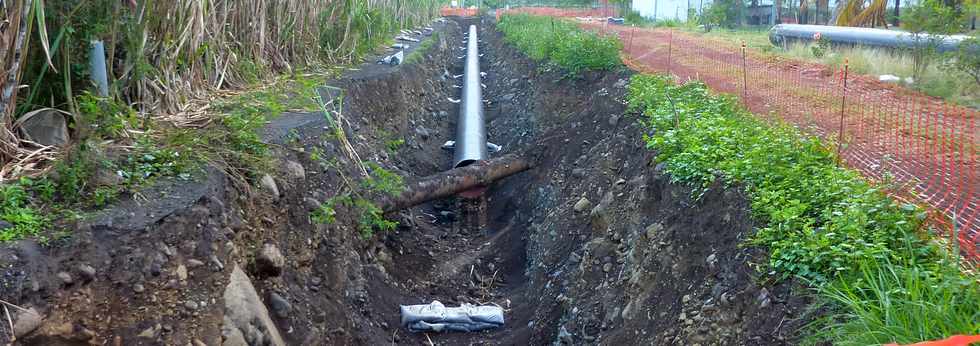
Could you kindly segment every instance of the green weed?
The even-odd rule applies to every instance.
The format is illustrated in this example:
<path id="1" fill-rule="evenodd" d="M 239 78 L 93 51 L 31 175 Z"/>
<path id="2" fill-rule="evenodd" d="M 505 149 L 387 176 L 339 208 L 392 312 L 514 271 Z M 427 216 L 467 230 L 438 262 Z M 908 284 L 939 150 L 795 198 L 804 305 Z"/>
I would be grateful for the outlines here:
<path id="1" fill-rule="evenodd" d="M 719 177 L 729 184 L 743 184 L 749 193 L 753 211 L 765 223 L 750 243 L 768 247 L 770 251 L 770 267 L 784 277 L 795 276 L 822 283 L 841 273 L 852 272 L 860 261 L 901 257 L 895 250 L 898 241 L 915 232 L 920 224 L 915 206 L 900 206 L 863 180 L 856 172 L 837 167 L 834 155 L 817 139 L 807 139 L 796 129 L 786 126 L 771 127 L 740 108 L 732 98 L 711 95 L 703 84 L 672 85 L 668 77 L 641 75 L 633 78 L 629 88 L 629 105 L 633 111 L 643 112 L 645 121 L 653 133 L 646 138 L 649 147 L 658 150 L 658 161 L 663 162 L 674 180 L 694 185 L 697 191 L 704 191 Z"/>
<path id="2" fill-rule="evenodd" d="M 124 136 L 125 130 L 139 127 L 139 119 L 135 111 L 127 105 L 119 102 L 112 98 L 104 98 L 96 96 L 88 92 L 86 92 L 75 98 L 84 128 L 85 136 L 94 135 L 100 138 L 118 138 Z"/>
<path id="3" fill-rule="evenodd" d="M 368 191 L 374 193 L 390 195 L 395 195 L 401 193 L 404 188 L 403 178 L 392 172 L 385 169 L 379 165 L 373 162 L 368 162 L 364 164 L 368 170 L 369 175 L 362 182 L 362 187 Z"/>
<path id="4" fill-rule="evenodd" d="M 430 37 L 421 42 L 418 47 L 408 55 L 405 59 L 405 64 L 414 64 L 420 62 L 425 54 L 429 51 L 435 42 L 438 41 L 439 37 L 438 33 L 433 33 Z"/>
<path id="5" fill-rule="evenodd" d="M 610 70 L 622 65 L 619 55 L 623 44 L 616 38 L 582 30 L 573 23 L 549 17 L 520 14 L 509 14 L 502 17 L 496 28 L 505 34 L 505 40 L 535 60 L 547 62 L 567 70 L 570 75 L 576 75 L 584 71 L 595 70 Z"/>
<path id="6" fill-rule="evenodd" d="M 703 84 L 696 82 L 677 86 L 666 76 L 636 75 L 630 82 L 628 100 L 631 111 L 643 113 L 643 122 L 652 132 L 644 136 L 649 147 L 657 151 L 657 160 L 664 163 L 672 180 L 694 185 L 696 193 L 701 193 L 720 178 L 728 185 L 739 184 L 748 192 L 753 213 L 764 224 L 747 244 L 768 247 L 770 255 L 767 269 L 783 278 L 795 277 L 815 287 L 822 311 L 831 311 L 809 326 L 806 343 L 822 344 L 865 345 L 890 342 L 909 343 L 980 331 L 980 305 L 975 304 L 980 295 L 976 285 L 978 278 L 960 273 L 952 255 L 946 255 L 920 231 L 925 214 L 915 206 L 898 204 L 852 171 L 837 167 L 835 155 L 816 139 L 808 139 L 796 129 L 782 125 L 768 126 L 743 109 L 730 97 L 711 95 Z"/>
<path id="7" fill-rule="evenodd" d="M 65 158 L 57 162 L 54 168 L 53 184 L 61 201 L 67 204 L 75 204 L 81 201 L 91 176 L 94 171 L 96 162 L 89 159 L 87 144 L 82 144 L 79 148 L 72 152 Z"/>
<path id="8" fill-rule="evenodd" d="M 394 153 L 398 151 L 405 144 L 405 140 L 400 138 L 398 139 L 387 140 L 385 143 L 385 147 L 390 153 Z"/>
<path id="9" fill-rule="evenodd" d="M 51 222 L 45 217 L 35 208 L 30 203 L 28 189 L 33 183 L 28 179 L 24 178 L 15 182 L 0 186 L 0 218 L 6 225 L 0 229 L 0 242 L 5 242 L 19 239 L 30 236 L 36 236 Z"/>
<path id="10" fill-rule="evenodd" d="M 926 340 L 936 340 L 959 334 L 980 334 L 980 289 L 977 285 L 978 278 L 961 273 L 955 261 L 947 260 L 931 263 L 918 263 L 914 261 L 894 261 L 888 258 L 878 261 L 866 260 L 858 262 L 856 274 L 852 276 L 842 276 L 817 290 L 823 308 L 831 312 L 808 325 L 809 335 L 804 344 L 821 344 L 829 341 L 835 345 L 868 345 L 889 343 L 910 344 Z M 923 257 L 913 252 L 902 257 L 909 258 Z"/>
<path id="11" fill-rule="evenodd" d="M 337 208 L 343 206 L 356 215 L 357 219 L 357 227 L 362 237 L 367 238 L 371 237 L 375 230 L 388 231 L 392 230 L 397 226 L 397 222 L 388 220 L 384 217 L 383 212 L 370 198 L 383 195 L 392 196 L 399 194 L 404 190 L 404 183 L 401 177 L 373 162 L 368 162 L 364 164 L 368 169 L 369 175 L 360 182 L 360 189 L 352 189 L 351 191 L 338 194 L 330 198 L 310 214 L 311 220 L 316 223 L 325 224 L 332 224 L 336 222 Z M 322 166 L 334 169 L 340 172 L 338 163 L 323 161 Z"/>

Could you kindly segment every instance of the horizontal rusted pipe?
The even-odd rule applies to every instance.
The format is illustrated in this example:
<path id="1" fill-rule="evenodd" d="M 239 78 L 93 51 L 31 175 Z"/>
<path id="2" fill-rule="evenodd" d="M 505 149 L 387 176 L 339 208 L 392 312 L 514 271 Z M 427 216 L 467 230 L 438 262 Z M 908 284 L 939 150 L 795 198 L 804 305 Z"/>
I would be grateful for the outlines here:
<path id="1" fill-rule="evenodd" d="M 386 213 L 411 207 L 435 199 L 449 197 L 461 192 L 486 186 L 495 181 L 532 168 L 533 164 L 531 160 L 511 154 L 489 160 L 479 161 L 467 166 L 452 169 L 420 180 L 407 186 L 400 194 L 382 199 L 377 205 Z"/>

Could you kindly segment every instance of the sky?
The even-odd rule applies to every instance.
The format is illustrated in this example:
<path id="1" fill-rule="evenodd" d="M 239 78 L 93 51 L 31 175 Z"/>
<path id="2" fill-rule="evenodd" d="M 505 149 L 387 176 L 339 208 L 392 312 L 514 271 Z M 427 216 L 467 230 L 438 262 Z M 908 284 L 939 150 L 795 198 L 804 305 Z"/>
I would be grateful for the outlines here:
<path id="1" fill-rule="evenodd" d="M 671 19 L 676 18 L 682 20 L 686 20 L 686 16 L 688 4 L 688 0 L 632 0 L 632 8 L 645 17 L 653 19 L 656 13 L 656 19 Z M 702 0 L 690 0 L 690 6 L 696 9 L 700 5 Z M 705 4 L 710 3 L 710 0 L 705 2 Z M 656 11 L 654 7 L 656 4 Z"/>

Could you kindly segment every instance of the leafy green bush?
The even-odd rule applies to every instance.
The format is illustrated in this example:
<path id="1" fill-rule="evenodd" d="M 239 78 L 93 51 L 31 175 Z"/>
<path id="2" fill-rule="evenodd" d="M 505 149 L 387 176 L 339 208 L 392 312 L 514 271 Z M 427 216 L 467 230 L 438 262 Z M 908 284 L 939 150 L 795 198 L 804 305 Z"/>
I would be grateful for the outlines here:
<path id="1" fill-rule="evenodd" d="M 570 74 L 575 75 L 587 70 L 609 70 L 622 65 L 619 55 L 623 45 L 616 37 L 602 36 L 596 33 L 582 30 L 573 23 L 549 17 L 520 14 L 509 14 L 502 17 L 497 27 L 505 36 L 505 41 L 513 45 L 534 60 L 547 62 L 567 70 Z"/>
<path id="2" fill-rule="evenodd" d="M 131 107 L 112 98 L 107 98 L 99 97 L 88 92 L 85 92 L 76 98 L 78 109 L 85 126 L 86 135 L 93 134 L 101 138 L 118 138 L 122 136 L 126 130 L 138 127 L 138 117 L 135 111 Z"/>
<path id="3" fill-rule="evenodd" d="M 18 181 L 0 186 L 0 219 L 7 224 L 0 228 L 0 242 L 10 241 L 20 239 L 29 236 L 37 235 L 50 221 L 30 205 L 30 195 L 28 191 L 32 185 L 32 181 L 24 177 Z"/>
<path id="4" fill-rule="evenodd" d="M 692 83 L 676 86 L 665 76 L 637 75 L 630 82 L 628 100 L 631 111 L 641 112 L 651 134 L 645 136 L 648 146 L 657 151 L 657 159 L 665 164 L 672 180 L 694 185 L 699 196 L 718 179 L 744 186 L 749 196 L 753 212 L 763 225 L 748 243 L 770 249 L 769 267 L 784 278 L 797 277 L 815 287 L 821 310 L 830 312 L 810 325 L 805 343 L 822 344 L 865 345 L 895 342 L 907 343 L 944 338 L 952 334 L 980 334 L 980 293 L 975 275 L 960 273 L 955 255 L 944 255 L 939 245 L 923 239 L 919 231 L 924 214 L 914 206 L 897 204 L 853 171 L 837 167 L 835 156 L 819 140 L 806 138 L 797 130 L 787 126 L 768 126 L 738 106 L 732 97 L 711 95 L 702 83 Z"/>
<path id="5" fill-rule="evenodd" d="M 796 130 L 788 126 L 770 127 L 739 107 L 732 98 L 711 95 L 702 83 L 672 85 L 668 77 L 639 75 L 633 78 L 629 88 L 629 105 L 632 110 L 642 112 L 653 133 L 646 138 L 648 146 L 658 151 L 658 160 L 663 162 L 674 180 L 693 184 L 701 193 L 717 179 L 744 185 L 750 195 L 753 212 L 766 224 L 753 238 L 752 243 L 767 246 L 770 250 L 770 266 L 785 277 L 794 276 L 822 283 L 841 273 L 853 272 L 858 262 L 901 257 L 893 249 L 919 227 L 917 209 L 912 206 L 900 206 L 863 180 L 856 172 L 837 167 L 833 153 L 816 139 L 806 139 Z"/>
<path id="6" fill-rule="evenodd" d="M 402 177 L 393 172 L 387 170 L 373 162 L 364 162 L 369 174 L 360 183 L 360 188 L 358 189 L 351 185 L 346 186 L 351 189 L 346 192 L 342 192 L 328 199 L 310 214 L 311 221 L 321 224 L 332 224 L 336 222 L 337 208 L 344 207 L 357 217 L 357 228 L 364 239 L 372 236 L 375 230 L 390 231 L 397 227 L 398 223 L 385 218 L 382 210 L 372 202 L 371 198 L 379 196 L 394 196 L 401 193 L 405 188 Z M 327 169 L 333 169 L 342 174 L 338 161 L 319 158 L 322 166 Z"/>

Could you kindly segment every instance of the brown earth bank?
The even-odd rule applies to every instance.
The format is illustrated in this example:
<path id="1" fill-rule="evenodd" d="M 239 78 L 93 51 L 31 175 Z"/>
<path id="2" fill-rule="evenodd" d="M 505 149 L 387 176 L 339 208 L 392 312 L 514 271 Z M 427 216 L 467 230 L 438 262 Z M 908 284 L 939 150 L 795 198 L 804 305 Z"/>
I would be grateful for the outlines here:
<path id="1" fill-rule="evenodd" d="M 452 199 L 431 202 L 389 216 L 400 223 L 396 230 L 365 239 L 359 235 L 355 213 L 339 207 L 336 222 L 326 226 L 312 223 L 309 213 L 360 175 L 320 113 L 285 114 L 271 122 L 263 136 L 273 144 L 278 171 L 246 192 L 215 171 L 193 183 L 163 182 L 138 200 L 130 199 L 75 226 L 70 241 L 44 246 L 25 241 L 0 247 L 0 298 L 31 310 L 11 310 L 19 343 L 30 345 L 212 345 L 551 344 L 764 345 L 793 343 L 806 303 L 787 282 L 773 283 L 753 267 L 766 259 L 763 251 L 739 246 L 755 229 L 745 196 L 735 188 L 716 185 L 696 199 L 689 188 L 672 183 L 641 140 L 645 130 L 624 107 L 625 88 L 632 72 L 625 69 L 566 78 L 564 73 L 533 62 L 505 44 L 489 20 L 453 19 L 437 26 L 436 42 L 418 63 L 394 67 L 366 64 L 327 84 L 344 89 L 344 124 L 348 139 L 362 161 L 372 161 L 410 181 L 448 169 L 452 154 L 439 148 L 453 137 L 458 106 L 447 99 L 460 97 L 454 76 L 462 73 L 462 32 L 469 23 L 480 26 L 489 140 L 504 147 L 498 155 L 513 153 L 537 159 L 535 169 L 495 182 L 477 202 Z M 398 305 L 428 303 L 435 300 L 454 306 L 461 303 L 496 304 L 506 309 L 504 327 L 478 333 L 414 334 L 399 326 Z"/>

